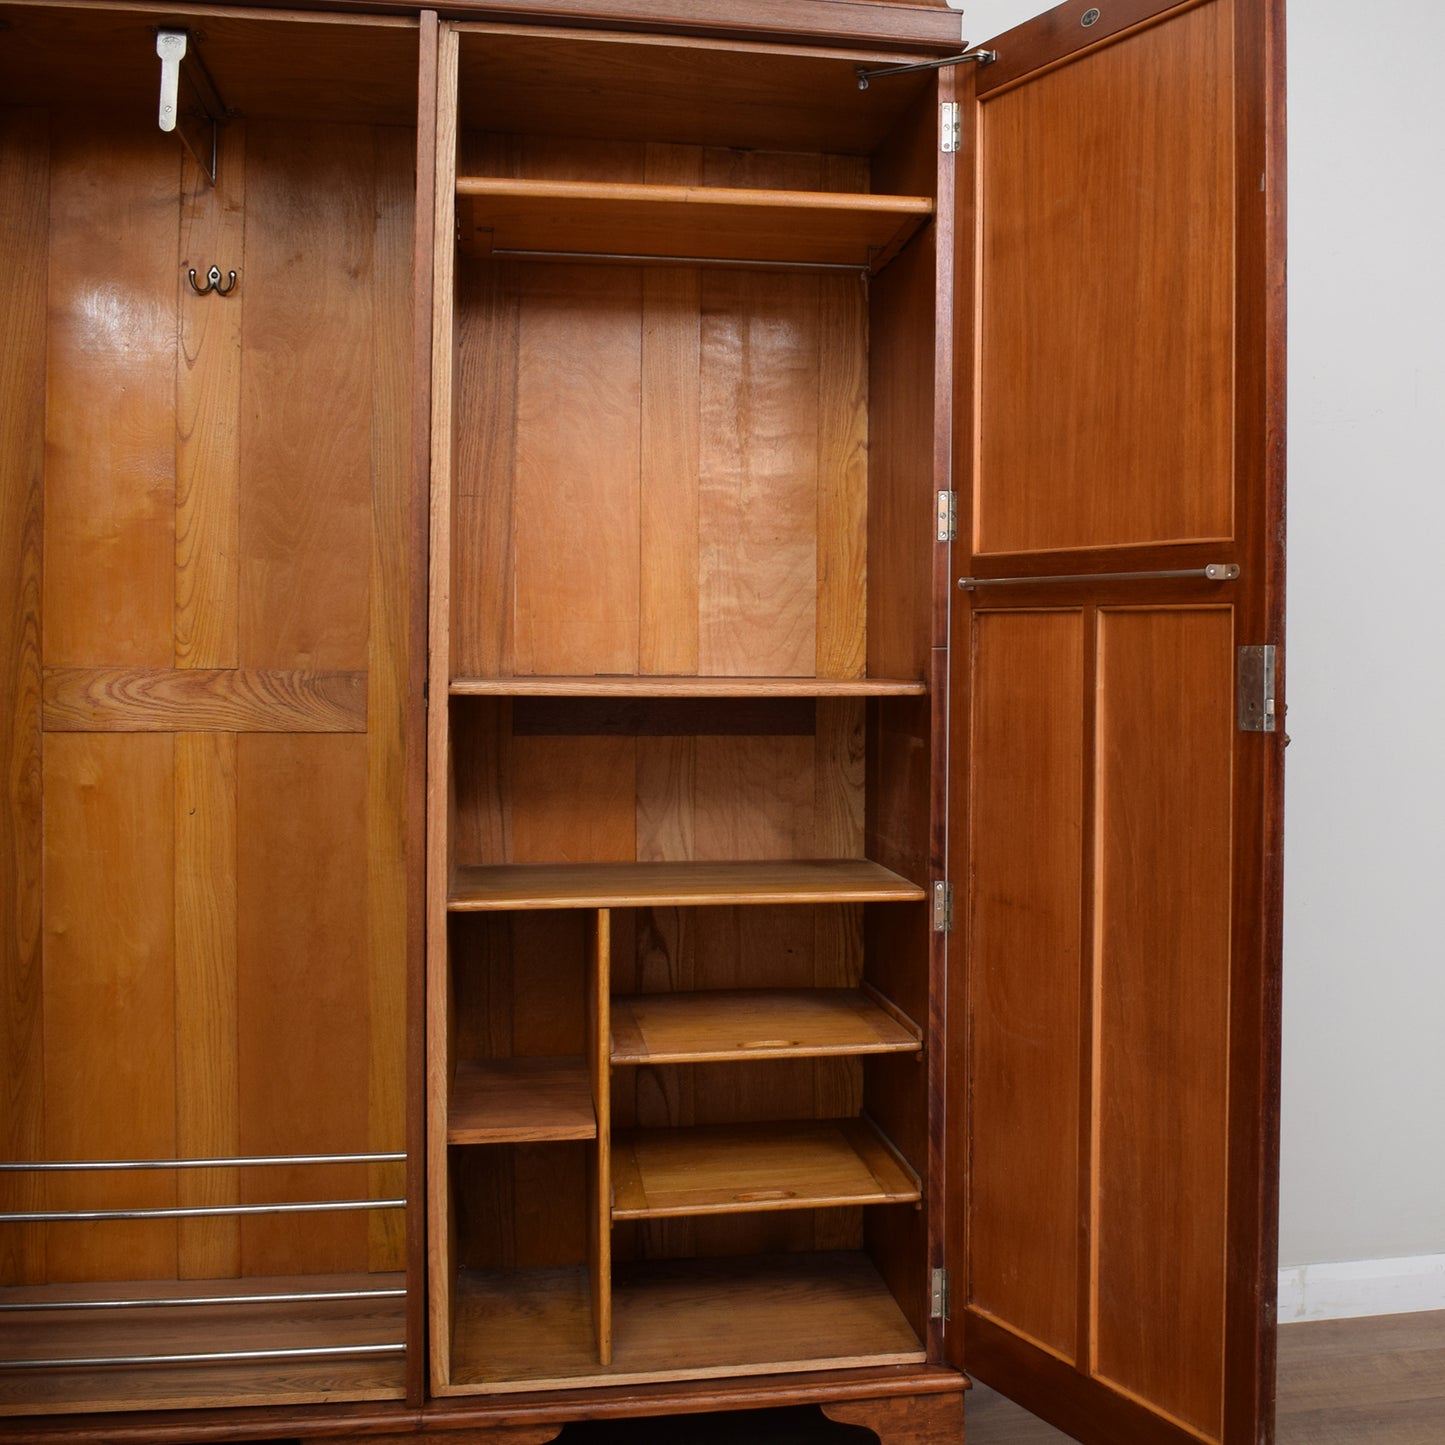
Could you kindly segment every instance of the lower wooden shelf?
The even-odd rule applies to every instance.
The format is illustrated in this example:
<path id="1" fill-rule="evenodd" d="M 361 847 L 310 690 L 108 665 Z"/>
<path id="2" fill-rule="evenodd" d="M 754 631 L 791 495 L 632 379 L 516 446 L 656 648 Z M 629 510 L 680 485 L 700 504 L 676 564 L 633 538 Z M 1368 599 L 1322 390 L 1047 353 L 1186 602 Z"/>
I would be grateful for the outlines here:
<path id="1" fill-rule="evenodd" d="M 922 1051 L 921 1030 L 889 1012 L 862 991 L 834 989 L 776 990 L 663 993 L 614 998 L 611 1003 L 612 1065 L 642 1065 L 858 1055 L 896 1052 L 917 1053 Z"/>
<path id="2" fill-rule="evenodd" d="M 870 1261 L 862 1253 L 821 1253 L 724 1259 L 667 1261 L 617 1266 L 613 1284 L 613 1360 L 608 1368 L 597 1365 L 587 1271 L 583 1267 L 499 1272 L 462 1271 L 458 1279 L 450 1385 L 437 1387 L 440 1394 L 519 1391 L 590 1384 L 624 1384 L 924 1362 L 924 1348 Z"/>
<path id="3" fill-rule="evenodd" d="M 0 1310 L 0 1359 L 7 1361 L 78 1360 L 235 1354 L 248 1357 L 222 1361 L 0 1368 L 0 1415 L 262 1405 L 400 1399 L 405 1394 L 404 1369 L 404 1275 L 388 1273 L 198 1281 L 156 1281 L 0 1289 L 0 1303 L 21 1307 Z M 241 1296 L 326 1295 L 331 1298 L 236 1301 Z M 96 1298 L 141 1302 L 124 1308 L 85 1306 Z M 359 1291 L 389 1291 L 387 1297 L 341 1298 Z M 281 1352 L 323 1350 L 354 1353 L 289 1356 Z M 203 1303 L 156 1303 L 196 1299 Z"/>
<path id="4" fill-rule="evenodd" d="M 598 1133 L 586 1064 L 580 1059 L 544 1058 L 459 1062 L 451 1090 L 447 1132 L 448 1144 L 474 1144 L 595 1139 Z"/>
<path id="5" fill-rule="evenodd" d="M 877 1130 L 865 1118 L 687 1128 L 621 1131 L 612 1140 L 613 1220 L 642 1219 L 915 1202 L 921 1198 L 919 1181 Z"/>

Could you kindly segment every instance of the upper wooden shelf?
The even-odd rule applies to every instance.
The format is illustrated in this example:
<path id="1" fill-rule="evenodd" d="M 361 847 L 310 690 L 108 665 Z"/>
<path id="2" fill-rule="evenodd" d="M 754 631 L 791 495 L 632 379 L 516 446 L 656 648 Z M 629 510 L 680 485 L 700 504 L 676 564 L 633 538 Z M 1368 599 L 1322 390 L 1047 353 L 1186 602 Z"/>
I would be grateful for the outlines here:
<path id="1" fill-rule="evenodd" d="M 618 1132 L 613 1141 L 613 1220 L 914 1202 L 921 1198 L 919 1181 L 878 1131 L 864 1118 Z"/>
<path id="2" fill-rule="evenodd" d="M 916 679 L 785 677 L 731 677 L 684 675 L 646 676 L 620 675 L 461 677 L 452 679 L 449 690 L 453 696 L 650 698 L 882 697 L 927 695 L 927 683 Z"/>
<path id="3" fill-rule="evenodd" d="M 920 1032 L 894 1016 L 859 990 L 812 989 L 806 990 L 718 991 L 637 995 L 612 999 L 612 1064 L 617 1065 L 649 1065 L 798 1057 L 815 1057 L 921 1051 Z"/>
<path id="4" fill-rule="evenodd" d="M 933 213 L 933 203 L 926 197 L 479 177 L 459 177 L 457 184 L 462 247 L 477 255 L 601 256 L 683 261 L 694 260 L 868 268 L 876 270 L 895 254 Z"/>
<path id="5" fill-rule="evenodd" d="M 522 1058 L 482 1062 L 464 1061 L 458 1064 L 451 1091 L 447 1130 L 448 1144 L 472 1144 L 595 1139 L 598 1131 L 586 1066 L 580 1058 Z"/>
<path id="6" fill-rule="evenodd" d="M 852 859 L 658 863 L 519 864 L 460 867 L 456 871 L 447 906 L 453 912 L 581 908 L 836 903 L 922 900 L 926 890 L 874 862 Z"/>

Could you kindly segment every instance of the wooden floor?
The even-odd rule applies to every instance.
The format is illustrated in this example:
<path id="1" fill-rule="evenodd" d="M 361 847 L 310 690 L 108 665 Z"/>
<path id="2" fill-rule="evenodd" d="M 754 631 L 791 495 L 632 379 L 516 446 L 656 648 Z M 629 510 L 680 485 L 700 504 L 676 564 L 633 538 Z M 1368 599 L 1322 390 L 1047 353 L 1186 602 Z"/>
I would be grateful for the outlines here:
<path id="1" fill-rule="evenodd" d="M 1290 1325 L 1280 1329 L 1277 1445 L 1445 1445 L 1445 1316 L 1445 1312 Z M 789 1445 L 868 1445 L 871 1432 L 830 1424 L 808 1410 L 651 1421 L 568 1426 L 559 1439 L 567 1445 Z M 985 1388 L 977 1385 L 967 1398 L 967 1445 L 1066 1445 L 1069 1439 Z"/>

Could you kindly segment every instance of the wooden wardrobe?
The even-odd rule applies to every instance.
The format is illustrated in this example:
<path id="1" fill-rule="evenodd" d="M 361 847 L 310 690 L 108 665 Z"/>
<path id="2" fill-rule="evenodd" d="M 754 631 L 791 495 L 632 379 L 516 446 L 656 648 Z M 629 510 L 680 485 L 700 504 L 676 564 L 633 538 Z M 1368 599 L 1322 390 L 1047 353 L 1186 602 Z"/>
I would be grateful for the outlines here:
<path id="1" fill-rule="evenodd" d="M 1257 1445 L 1272 1438 L 1283 698 L 1283 7 L 1279 0 L 1069 2 L 968 54 L 956 11 L 897 0 L 465 0 L 440 13 L 369 0 L 309 11 L 127 0 L 0 0 L 0 1435 L 21 1442 L 399 1441 L 542 1445 L 571 1421 L 809 1405 L 895 1445 L 958 1442 L 975 1376 L 1087 1443 Z"/>

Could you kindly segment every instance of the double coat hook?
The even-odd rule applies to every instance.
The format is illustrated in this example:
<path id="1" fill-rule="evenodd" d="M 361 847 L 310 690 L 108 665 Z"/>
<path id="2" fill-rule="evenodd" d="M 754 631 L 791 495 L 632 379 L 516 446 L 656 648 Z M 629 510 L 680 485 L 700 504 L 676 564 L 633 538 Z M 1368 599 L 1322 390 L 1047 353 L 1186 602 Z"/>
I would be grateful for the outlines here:
<path id="1" fill-rule="evenodd" d="M 233 270 L 229 271 L 227 283 L 222 284 L 222 272 L 218 266 L 212 265 L 206 275 L 205 283 L 201 284 L 197 278 L 197 272 L 193 267 L 189 271 L 189 281 L 194 291 L 200 296 L 213 291 L 220 296 L 229 296 L 237 286 L 237 273 Z"/>

